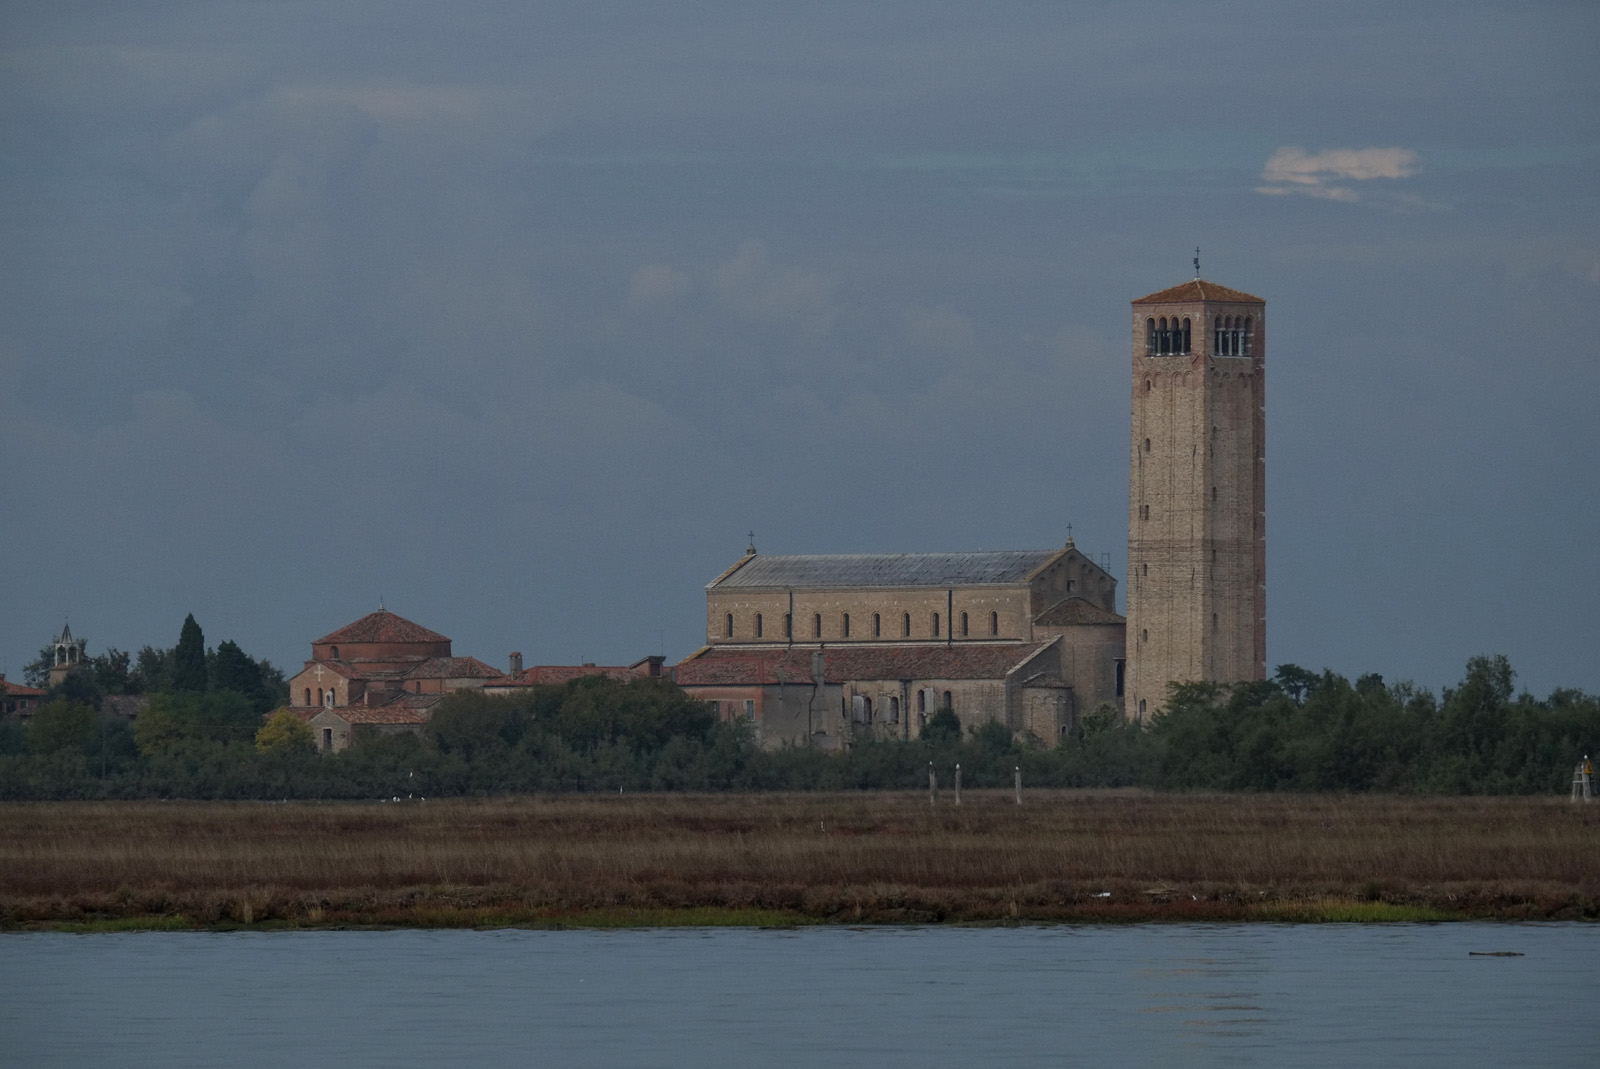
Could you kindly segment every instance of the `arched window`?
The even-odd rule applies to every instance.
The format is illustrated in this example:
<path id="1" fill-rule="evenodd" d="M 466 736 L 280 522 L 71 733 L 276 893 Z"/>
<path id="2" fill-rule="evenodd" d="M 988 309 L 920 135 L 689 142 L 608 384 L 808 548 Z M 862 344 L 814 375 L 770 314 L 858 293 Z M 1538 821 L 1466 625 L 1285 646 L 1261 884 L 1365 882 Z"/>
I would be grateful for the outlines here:
<path id="1" fill-rule="evenodd" d="M 312 704 L 311 699 L 311 693 L 310 688 L 305 688 L 304 693 L 304 705 L 309 706 Z"/>
<path id="2" fill-rule="evenodd" d="M 898 724 L 900 717 L 900 701 L 898 697 L 891 696 L 890 701 L 889 722 L 893 724 Z"/>
<path id="3" fill-rule="evenodd" d="M 998 614 L 996 610 L 991 612 L 990 628 L 992 636 L 998 636 Z"/>
<path id="4" fill-rule="evenodd" d="M 881 637 L 881 616 L 877 613 L 873 613 L 873 637 Z"/>
<path id="5" fill-rule="evenodd" d="M 939 637 L 941 632 L 941 621 L 940 614 L 936 612 L 932 616 L 932 633 L 934 637 Z"/>
<path id="6" fill-rule="evenodd" d="M 1154 318 L 1147 318 L 1147 355 L 1156 355 L 1156 323 Z"/>
<path id="7" fill-rule="evenodd" d="M 909 613 L 905 613 L 903 617 L 903 633 L 905 637 L 910 637 L 911 633 L 911 617 Z"/>
<path id="8" fill-rule="evenodd" d="M 952 691 L 947 690 L 943 692 L 943 707 L 947 709 L 953 709 Z"/>
<path id="9" fill-rule="evenodd" d="M 1214 319 L 1214 333 L 1212 351 L 1212 355 L 1221 355 L 1223 334 L 1222 318 L 1219 316 Z"/>
<path id="10" fill-rule="evenodd" d="M 734 618 L 732 613 L 727 613 L 725 619 L 725 636 L 731 638 L 734 633 Z"/>
<path id="11" fill-rule="evenodd" d="M 761 613 L 757 613 L 755 617 L 755 636 L 760 639 L 763 635 L 763 617 Z"/>
<path id="12" fill-rule="evenodd" d="M 1167 325 L 1167 321 L 1165 317 L 1160 317 L 1158 324 L 1158 355 L 1169 355 L 1171 338 L 1170 332 Z"/>
<path id="13" fill-rule="evenodd" d="M 960 618 L 961 633 L 962 637 L 968 637 L 969 631 L 968 612 L 962 612 Z"/>
<path id="14" fill-rule="evenodd" d="M 1253 329 L 1253 317 L 1245 317 L 1241 338 L 1241 355 L 1250 356 L 1250 340 Z"/>
<path id="15" fill-rule="evenodd" d="M 848 613 L 842 614 L 842 635 L 845 639 L 850 637 L 850 617 Z"/>
<path id="16" fill-rule="evenodd" d="M 821 638 L 822 634 L 822 621 L 820 613 L 814 614 L 814 637 Z"/>
<path id="17" fill-rule="evenodd" d="M 785 613 L 784 618 L 784 637 L 787 639 L 793 639 L 792 614 Z"/>
<path id="18" fill-rule="evenodd" d="M 1191 325 L 1190 320 L 1186 317 L 1182 322 L 1181 353 L 1188 354 L 1191 350 Z"/>
<path id="19" fill-rule="evenodd" d="M 337 646 L 330 646 L 330 656 L 332 660 L 339 660 L 339 650 Z"/>
<path id="20" fill-rule="evenodd" d="M 927 707 L 927 691 L 919 689 L 917 695 L 918 713 L 926 713 Z"/>
<path id="21" fill-rule="evenodd" d="M 869 724 L 873 723 L 873 716 L 872 701 L 870 697 L 863 696 L 862 705 L 864 723 Z"/>
<path id="22" fill-rule="evenodd" d="M 1146 712 L 1146 703 L 1145 699 L 1141 699 L 1139 703 L 1139 713 L 1142 720 Z"/>

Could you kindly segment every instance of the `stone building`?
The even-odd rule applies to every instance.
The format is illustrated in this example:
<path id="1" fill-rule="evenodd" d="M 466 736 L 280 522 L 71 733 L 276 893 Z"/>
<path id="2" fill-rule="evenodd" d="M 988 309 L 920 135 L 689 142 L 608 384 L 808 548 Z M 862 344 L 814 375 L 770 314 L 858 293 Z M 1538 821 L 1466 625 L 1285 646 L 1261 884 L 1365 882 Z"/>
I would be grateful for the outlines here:
<path id="1" fill-rule="evenodd" d="M 707 645 L 676 666 L 674 678 L 690 695 L 713 703 L 721 716 L 748 720 L 763 746 L 812 745 L 831 750 L 860 738 L 914 738 L 931 714 L 948 705 L 968 728 L 994 719 L 1015 732 L 1052 742 L 1103 701 L 1120 705 L 1123 675 L 1123 620 L 1115 611 L 1116 580 L 1068 541 L 1063 549 L 1031 551 L 822 556 L 760 556 L 753 549 L 707 586 Z"/>
<path id="2" fill-rule="evenodd" d="M 1132 405 L 1127 602 L 1127 715 L 1143 723 L 1162 709 L 1172 682 L 1253 680 L 1265 678 L 1265 505 L 1264 402 L 1265 312 L 1262 298 L 1197 279 L 1133 301 Z"/>
<path id="3" fill-rule="evenodd" d="M 87 667 L 89 662 L 86 653 L 86 639 L 74 638 L 68 625 L 64 625 L 62 633 L 53 640 L 53 653 L 52 662 L 49 672 L 49 683 L 52 688 L 61 685 L 69 674 Z"/>
<path id="4" fill-rule="evenodd" d="M 311 659 L 290 681 L 290 710 L 312 725 L 320 748 L 343 750 L 362 732 L 376 734 L 419 730 L 443 695 L 454 690 L 479 687 L 503 673 L 475 658 L 453 656 L 450 639 L 382 608 L 313 642 Z"/>

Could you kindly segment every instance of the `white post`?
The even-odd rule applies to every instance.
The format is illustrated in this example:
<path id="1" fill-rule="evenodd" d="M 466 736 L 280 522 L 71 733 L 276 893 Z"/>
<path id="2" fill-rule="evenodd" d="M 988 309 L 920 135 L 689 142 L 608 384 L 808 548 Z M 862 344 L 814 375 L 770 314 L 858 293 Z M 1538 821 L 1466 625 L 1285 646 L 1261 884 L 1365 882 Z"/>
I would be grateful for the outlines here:
<path id="1" fill-rule="evenodd" d="M 936 773 L 932 762 L 930 760 L 928 768 L 929 800 L 931 806 L 936 806 L 936 794 L 937 790 Z"/>
<path id="2" fill-rule="evenodd" d="M 959 806 L 961 803 L 961 767 L 959 763 L 955 764 L 954 778 L 954 805 Z"/>
<path id="3" fill-rule="evenodd" d="M 1023 801 L 1022 796 L 1022 778 L 1020 770 L 1020 766 L 1015 766 L 1014 773 L 1015 799 L 1016 805 L 1021 806 Z"/>

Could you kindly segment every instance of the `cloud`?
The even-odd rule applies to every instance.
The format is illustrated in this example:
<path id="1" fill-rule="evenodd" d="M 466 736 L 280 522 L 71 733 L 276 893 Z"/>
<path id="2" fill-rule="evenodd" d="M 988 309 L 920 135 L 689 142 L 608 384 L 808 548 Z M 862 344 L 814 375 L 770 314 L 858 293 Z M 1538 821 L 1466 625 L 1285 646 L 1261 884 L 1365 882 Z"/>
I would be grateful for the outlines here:
<path id="1" fill-rule="evenodd" d="M 1413 150 L 1402 148 L 1333 149 L 1311 154 L 1298 147 L 1286 146 L 1276 151 L 1267 162 L 1261 175 L 1265 185 L 1256 187 L 1257 192 L 1273 195 L 1301 194 L 1334 201 L 1353 202 L 1360 199 L 1355 190 L 1338 182 L 1406 178 L 1418 172 L 1419 156 Z"/>

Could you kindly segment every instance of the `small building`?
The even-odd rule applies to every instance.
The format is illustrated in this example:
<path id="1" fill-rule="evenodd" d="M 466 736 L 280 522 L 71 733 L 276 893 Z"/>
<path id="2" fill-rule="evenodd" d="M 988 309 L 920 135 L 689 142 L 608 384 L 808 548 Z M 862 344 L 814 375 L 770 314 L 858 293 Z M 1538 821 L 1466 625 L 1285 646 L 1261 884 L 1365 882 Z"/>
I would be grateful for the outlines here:
<path id="1" fill-rule="evenodd" d="M 39 704 L 46 692 L 42 689 L 7 681 L 4 674 L 0 672 L 0 715 L 27 718 L 37 711 Z"/>
<path id="2" fill-rule="evenodd" d="M 419 733 L 431 717 L 434 708 L 443 698 L 438 694 L 399 694 L 383 705 L 316 708 L 299 707 L 288 710 L 311 727 L 317 748 L 322 753 L 341 752 L 365 738 L 405 733 Z"/>
<path id="3" fill-rule="evenodd" d="M 576 679 L 601 676 L 625 682 L 641 678 L 662 678 L 665 657 L 654 654 L 625 666 L 601 666 L 591 663 L 575 666 L 540 665 L 522 668 L 520 653 L 513 653 L 511 659 L 509 673 L 484 681 L 482 688 L 486 694 L 503 695 L 514 694 L 532 687 L 562 685 Z"/>

